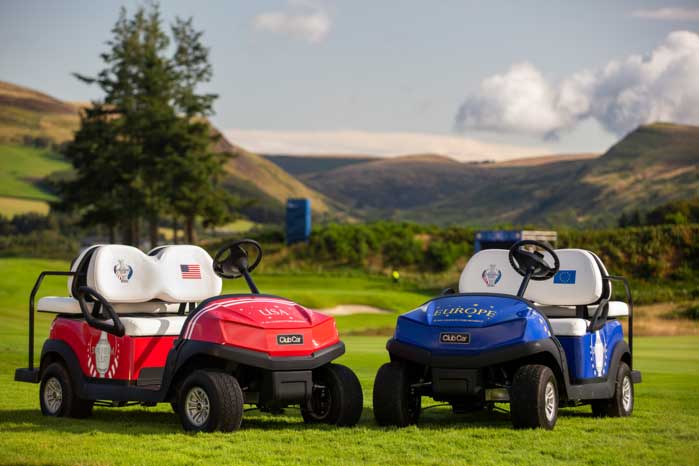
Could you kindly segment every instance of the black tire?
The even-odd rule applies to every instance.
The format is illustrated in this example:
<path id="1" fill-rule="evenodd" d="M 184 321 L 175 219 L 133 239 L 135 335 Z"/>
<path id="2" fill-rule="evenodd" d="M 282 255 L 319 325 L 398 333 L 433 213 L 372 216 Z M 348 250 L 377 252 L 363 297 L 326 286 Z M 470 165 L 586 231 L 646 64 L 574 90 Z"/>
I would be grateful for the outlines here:
<path id="1" fill-rule="evenodd" d="M 510 409 L 513 426 L 518 429 L 529 428 L 540 428 L 551 430 L 555 426 L 558 415 L 559 395 L 555 375 L 549 367 L 542 365 L 524 365 L 517 370 L 513 378 L 512 387 L 510 391 Z"/>
<path id="2" fill-rule="evenodd" d="M 301 413 L 305 423 L 323 423 L 348 427 L 356 425 L 361 417 L 363 406 L 363 394 L 360 382 L 354 372 L 344 365 L 336 364 L 328 364 L 313 371 L 313 379 L 314 385 L 324 386 L 324 389 L 314 389 L 311 398 L 301 405 Z"/>
<path id="3" fill-rule="evenodd" d="M 203 432 L 221 431 L 226 432 L 237 430 L 241 426 L 243 411 L 243 396 L 242 391 L 235 377 L 227 373 L 203 370 L 198 370 L 188 375 L 178 390 L 176 405 L 183 427 L 186 431 Z"/>
<path id="4" fill-rule="evenodd" d="M 621 362 L 616 375 L 614 396 L 610 399 L 606 400 L 592 400 L 591 405 L 593 415 L 597 417 L 627 417 L 632 414 L 634 405 L 634 388 L 631 376 L 631 371 L 627 363 Z"/>
<path id="5" fill-rule="evenodd" d="M 40 390 L 39 394 L 41 410 L 42 414 L 46 416 L 62 417 L 83 418 L 89 417 L 92 413 L 94 401 L 82 399 L 77 396 L 68 372 L 64 366 L 58 362 L 53 362 L 43 372 L 40 384 Z"/>
<path id="6" fill-rule="evenodd" d="M 375 379 L 373 394 L 373 411 L 377 423 L 382 426 L 392 426 L 403 427 L 417 423 L 421 410 L 421 396 L 413 391 L 410 386 L 417 378 L 412 376 L 409 366 L 405 363 L 400 361 L 393 361 L 380 367 Z"/>

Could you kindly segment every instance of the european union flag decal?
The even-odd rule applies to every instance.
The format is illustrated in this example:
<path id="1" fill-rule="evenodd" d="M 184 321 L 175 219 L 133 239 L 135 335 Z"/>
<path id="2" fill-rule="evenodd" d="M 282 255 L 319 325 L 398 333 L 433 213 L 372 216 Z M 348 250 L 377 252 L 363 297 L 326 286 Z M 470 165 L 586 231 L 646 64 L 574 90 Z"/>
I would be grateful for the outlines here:
<path id="1" fill-rule="evenodd" d="M 576 270 L 559 270 L 554 277 L 554 284 L 575 284 L 576 280 Z"/>

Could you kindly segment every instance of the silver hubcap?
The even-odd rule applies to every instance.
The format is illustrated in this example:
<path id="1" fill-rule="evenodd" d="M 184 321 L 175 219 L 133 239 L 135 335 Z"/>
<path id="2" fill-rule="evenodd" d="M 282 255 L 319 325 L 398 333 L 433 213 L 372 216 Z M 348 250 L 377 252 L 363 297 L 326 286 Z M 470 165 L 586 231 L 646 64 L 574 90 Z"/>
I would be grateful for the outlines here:
<path id="1" fill-rule="evenodd" d="M 61 407 L 63 398 L 62 387 L 58 379 L 54 377 L 52 377 L 47 380 L 45 384 L 43 398 L 44 396 L 44 403 L 49 412 L 53 414 L 57 413 Z"/>
<path id="2" fill-rule="evenodd" d="M 193 387 L 188 392 L 185 399 L 185 412 L 188 419 L 191 423 L 197 427 L 201 427 L 207 422 L 210 412 L 210 401 L 205 391 L 200 387 Z"/>
<path id="3" fill-rule="evenodd" d="M 546 386 L 545 393 L 545 408 L 546 416 L 549 421 L 553 421 L 556 413 L 556 396 L 555 387 L 553 383 L 549 381 Z"/>
<path id="4" fill-rule="evenodd" d="M 632 386 L 629 377 L 624 377 L 622 384 L 622 404 L 625 411 L 630 411 L 632 404 Z"/>

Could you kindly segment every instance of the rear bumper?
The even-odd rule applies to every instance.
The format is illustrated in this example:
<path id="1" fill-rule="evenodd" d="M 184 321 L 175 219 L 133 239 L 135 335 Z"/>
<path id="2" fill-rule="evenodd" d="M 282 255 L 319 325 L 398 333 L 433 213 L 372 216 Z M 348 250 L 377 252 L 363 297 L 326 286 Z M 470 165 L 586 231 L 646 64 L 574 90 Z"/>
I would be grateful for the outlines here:
<path id="1" fill-rule="evenodd" d="M 642 382 L 642 377 L 641 372 L 636 370 L 632 370 L 631 373 L 631 379 L 634 384 L 637 384 Z"/>
<path id="2" fill-rule="evenodd" d="M 15 372 L 14 380 L 18 382 L 38 383 L 40 379 L 40 372 L 38 368 L 31 369 L 25 368 L 18 368 Z"/>
<path id="3" fill-rule="evenodd" d="M 552 339 L 544 339 L 471 354 L 448 354 L 434 353 L 427 349 L 404 343 L 392 338 L 387 342 L 387 349 L 391 356 L 420 364 L 424 366 L 440 368 L 469 369 L 476 369 L 490 366 L 517 359 L 542 352 L 548 352 L 555 356 L 559 354 L 558 349 Z"/>

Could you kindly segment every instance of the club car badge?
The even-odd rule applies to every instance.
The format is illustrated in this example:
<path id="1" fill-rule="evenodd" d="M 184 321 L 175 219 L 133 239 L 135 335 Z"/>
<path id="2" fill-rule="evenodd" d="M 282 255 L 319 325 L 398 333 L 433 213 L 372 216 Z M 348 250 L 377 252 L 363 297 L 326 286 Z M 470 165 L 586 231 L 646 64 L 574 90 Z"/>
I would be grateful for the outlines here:
<path id="1" fill-rule="evenodd" d="M 133 275 L 133 269 L 130 265 L 126 264 L 123 259 L 119 259 L 117 264 L 113 268 L 114 273 L 118 280 L 122 283 L 127 283 Z"/>
<path id="2" fill-rule="evenodd" d="M 493 287 L 499 282 L 502 277 L 502 271 L 497 268 L 495 264 L 490 264 L 488 269 L 483 270 L 482 274 L 482 278 L 485 283 L 488 287 Z"/>

